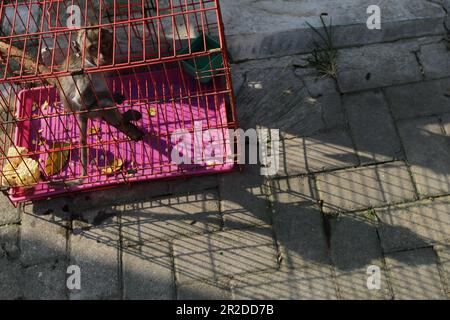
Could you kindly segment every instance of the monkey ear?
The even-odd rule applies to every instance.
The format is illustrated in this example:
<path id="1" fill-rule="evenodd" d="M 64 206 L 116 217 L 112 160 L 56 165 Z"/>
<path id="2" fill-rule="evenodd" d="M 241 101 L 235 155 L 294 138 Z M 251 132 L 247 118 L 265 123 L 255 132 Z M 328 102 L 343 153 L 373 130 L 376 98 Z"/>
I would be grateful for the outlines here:
<path id="1" fill-rule="evenodd" d="M 113 40 L 113 33 L 112 31 L 108 29 L 102 28 L 101 31 L 102 34 L 102 38 L 109 42 L 112 42 Z"/>
<path id="2" fill-rule="evenodd" d="M 96 27 L 96 24 L 91 21 L 89 21 L 83 29 L 87 31 L 92 30 Z"/>

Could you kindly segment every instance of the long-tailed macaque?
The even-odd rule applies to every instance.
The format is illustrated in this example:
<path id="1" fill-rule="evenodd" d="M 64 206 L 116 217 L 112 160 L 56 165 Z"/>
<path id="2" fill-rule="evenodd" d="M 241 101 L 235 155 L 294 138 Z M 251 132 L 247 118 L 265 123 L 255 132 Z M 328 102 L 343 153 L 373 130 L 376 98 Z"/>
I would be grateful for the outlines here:
<path id="1" fill-rule="evenodd" d="M 111 32 L 101 28 L 89 26 L 79 31 L 71 52 L 76 52 L 67 56 L 66 63 L 61 66 L 61 70 L 66 70 L 67 63 L 72 74 L 56 78 L 45 79 L 47 82 L 55 86 L 66 111 L 75 112 L 80 128 L 81 160 L 83 168 L 83 176 L 87 176 L 87 140 L 88 130 L 87 125 L 88 119 L 102 119 L 135 141 L 143 140 L 144 133 L 130 121 L 137 121 L 141 119 L 141 113 L 131 110 L 122 114 L 117 110 L 116 105 L 123 103 L 124 97 L 119 93 L 112 93 L 108 87 L 104 74 L 100 73 L 87 74 L 82 72 L 83 68 L 107 65 L 112 62 L 112 47 L 114 39 Z M 10 58 L 20 64 L 23 62 L 23 66 L 30 71 L 37 70 L 42 73 L 50 74 L 49 68 L 40 63 L 36 66 L 35 60 L 21 50 L 4 42 L 0 42 L 0 53 L 5 56 L 9 54 Z"/>

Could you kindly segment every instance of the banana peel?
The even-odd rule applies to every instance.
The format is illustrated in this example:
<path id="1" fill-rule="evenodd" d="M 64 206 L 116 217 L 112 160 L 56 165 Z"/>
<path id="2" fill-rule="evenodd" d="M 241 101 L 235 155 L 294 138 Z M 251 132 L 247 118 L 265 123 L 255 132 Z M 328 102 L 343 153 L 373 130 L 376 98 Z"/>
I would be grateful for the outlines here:
<path id="1" fill-rule="evenodd" d="M 109 175 L 116 173 L 121 171 L 123 167 L 123 160 L 121 159 L 116 159 L 110 163 L 109 166 L 101 170 L 102 174 Z"/>
<path id="2" fill-rule="evenodd" d="M 39 169 L 39 164 L 36 160 L 29 158 L 25 158 L 19 166 L 18 165 L 17 172 L 19 177 L 18 186 L 28 188 L 32 187 L 37 184 L 40 180 L 41 173 Z"/>
<path id="3" fill-rule="evenodd" d="M 15 168 L 17 168 L 23 160 L 24 156 L 29 152 L 27 148 L 23 147 L 10 147 L 7 154 L 7 159 L 8 157 L 11 166 Z"/>
<path id="4" fill-rule="evenodd" d="M 91 135 L 96 135 L 101 133 L 101 128 L 99 127 L 93 126 L 89 129 L 88 134 Z"/>
<path id="5" fill-rule="evenodd" d="M 48 176 L 52 176 L 62 171 L 67 164 L 69 160 L 70 154 L 70 149 L 62 150 L 68 148 L 72 144 L 65 142 L 54 142 L 52 149 L 56 151 L 50 152 L 46 162 L 45 168 L 45 172 Z"/>

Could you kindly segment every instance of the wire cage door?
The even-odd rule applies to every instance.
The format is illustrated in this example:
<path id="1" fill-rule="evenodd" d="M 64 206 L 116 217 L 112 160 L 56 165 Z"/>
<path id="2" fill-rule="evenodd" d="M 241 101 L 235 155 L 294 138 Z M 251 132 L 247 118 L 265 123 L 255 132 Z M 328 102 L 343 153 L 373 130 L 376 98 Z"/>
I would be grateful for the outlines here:
<path id="1" fill-rule="evenodd" d="M 2 189 L 14 203 L 100 188 L 108 188 L 119 184 L 231 171 L 236 167 L 235 137 L 229 131 L 237 127 L 236 115 L 228 57 L 218 0 L 165 0 L 83 1 L 69 0 L 39 1 L 25 0 L 0 3 L 0 160 Z M 74 19 L 80 22 L 77 26 L 67 22 Z"/>

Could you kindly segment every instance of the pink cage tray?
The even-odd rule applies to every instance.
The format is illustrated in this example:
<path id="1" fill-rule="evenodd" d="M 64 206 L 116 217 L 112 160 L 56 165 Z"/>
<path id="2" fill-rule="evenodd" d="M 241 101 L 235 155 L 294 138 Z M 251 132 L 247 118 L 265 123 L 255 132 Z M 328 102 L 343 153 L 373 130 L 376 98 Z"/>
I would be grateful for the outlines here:
<path id="1" fill-rule="evenodd" d="M 21 91 L 19 95 L 17 116 L 19 120 L 15 138 L 16 146 L 26 147 L 40 164 L 41 171 L 45 173 L 45 163 L 48 157 L 48 152 L 55 142 L 71 142 L 75 149 L 70 152 L 68 164 L 56 175 L 49 177 L 32 188 L 26 189 L 17 187 L 10 190 L 11 201 L 20 202 L 45 198 L 71 192 L 85 191 L 96 188 L 104 188 L 119 184 L 126 183 L 230 171 L 235 168 L 229 138 L 226 105 L 226 94 L 213 91 L 213 84 L 201 85 L 190 76 L 182 71 L 175 69 L 108 78 L 108 82 L 114 92 L 121 92 L 128 99 L 118 108 L 122 113 L 131 109 L 141 111 L 142 119 L 135 124 L 146 133 L 143 141 L 135 143 L 106 123 L 98 120 L 89 120 L 88 128 L 100 128 L 99 132 L 88 136 L 89 156 L 88 174 L 79 184 L 63 183 L 77 180 L 83 175 L 79 152 L 79 127 L 73 115 L 60 115 L 65 111 L 54 88 L 35 88 Z M 192 139 L 193 145 L 188 149 L 191 159 L 195 159 L 195 155 L 201 155 L 193 164 L 175 164 L 171 158 L 172 150 L 184 139 Z M 121 159 L 124 167 L 116 174 L 108 175 L 100 170 L 107 167 L 116 159 Z M 206 159 L 202 156 L 206 153 L 213 156 L 215 160 Z M 46 101 L 50 105 L 46 108 L 36 108 L 36 104 L 41 107 Z M 192 134 L 187 136 L 182 134 L 181 128 Z M 206 129 L 213 129 L 204 134 Z M 182 157 L 183 151 L 179 150 Z"/>

